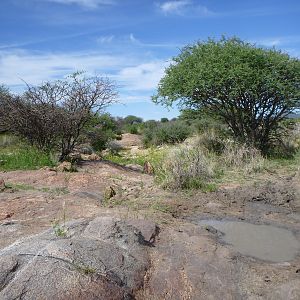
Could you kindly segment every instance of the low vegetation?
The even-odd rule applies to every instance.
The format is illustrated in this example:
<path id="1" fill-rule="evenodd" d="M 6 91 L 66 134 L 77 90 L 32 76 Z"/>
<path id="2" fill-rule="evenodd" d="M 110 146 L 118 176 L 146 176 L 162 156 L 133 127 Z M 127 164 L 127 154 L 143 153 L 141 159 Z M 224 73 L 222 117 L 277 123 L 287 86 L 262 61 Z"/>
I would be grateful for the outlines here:
<path id="1" fill-rule="evenodd" d="M 38 169 L 45 166 L 49 166 L 50 167 L 55 165 L 55 162 L 50 153 L 46 153 L 31 145 L 24 141 L 19 141 L 17 137 L 9 134 L 0 134 L 0 170 L 4 171 L 15 170 L 21 170 Z"/>

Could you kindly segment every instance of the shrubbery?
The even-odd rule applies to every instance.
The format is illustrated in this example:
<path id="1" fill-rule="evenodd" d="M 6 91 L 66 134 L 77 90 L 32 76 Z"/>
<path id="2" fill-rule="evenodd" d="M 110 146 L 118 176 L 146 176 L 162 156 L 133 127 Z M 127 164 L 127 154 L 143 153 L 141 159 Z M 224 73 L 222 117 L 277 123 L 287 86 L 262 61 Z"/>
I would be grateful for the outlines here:
<path id="1" fill-rule="evenodd" d="M 121 138 L 121 133 L 118 128 L 116 120 L 107 113 L 102 115 L 98 114 L 92 117 L 85 127 L 82 134 L 81 138 L 81 142 L 87 142 L 92 146 L 95 151 L 101 151 L 107 148 L 108 144 L 113 140 Z"/>
<path id="2" fill-rule="evenodd" d="M 143 143 L 147 146 L 155 145 L 156 146 L 164 144 L 172 144 L 179 143 L 185 140 L 191 133 L 190 127 L 183 122 L 177 121 L 171 121 L 173 122 L 168 122 L 157 124 L 156 127 L 153 123 L 149 128 L 145 128 L 143 135 Z"/>
<path id="3" fill-rule="evenodd" d="M 170 147 L 162 162 L 160 167 L 157 171 L 157 177 L 163 187 L 175 189 L 201 189 L 205 191 L 209 191 L 214 190 L 215 186 L 214 180 L 218 178 L 221 174 L 232 171 L 244 174 L 254 173 L 262 170 L 265 165 L 265 160 L 262 156 L 259 150 L 236 142 L 231 139 L 221 139 L 220 136 L 205 134 L 188 139 L 181 145 Z"/>

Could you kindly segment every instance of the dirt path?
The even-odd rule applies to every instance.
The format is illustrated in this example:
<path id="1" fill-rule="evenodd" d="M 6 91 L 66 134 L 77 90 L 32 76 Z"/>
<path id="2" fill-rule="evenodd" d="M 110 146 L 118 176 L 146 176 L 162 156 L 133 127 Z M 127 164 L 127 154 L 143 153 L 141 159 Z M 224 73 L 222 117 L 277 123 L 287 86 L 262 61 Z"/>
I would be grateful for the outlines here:
<path id="1" fill-rule="evenodd" d="M 227 186 L 214 193 L 164 191 L 153 184 L 153 177 L 121 167 L 105 161 L 99 162 L 85 162 L 76 173 L 59 173 L 48 169 L 33 171 L 19 171 L 0 173 L 0 177 L 11 187 L 0 193 L 0 249 L 12 243 L 21 237 L 40 232 L 52 226 L 52 222 L 59 219 L 62 223 L 65 215 L 65 221 L 82 218 L 90 219 L 99 216 L 117 216 L 124 219 L 151 219 L 159 225 L 160 233 L 154 247 L 150 249 L 151 265 L 145 277 L 144 288 L 136 295 L 137 299 L 300 299 L 300 257 L 281 263 L 271 263 L 238 253 L 229 245 L 222 242 L 216 232 L 198 225 L 198 220 L 215 219 L 245 221 L 256 224 L 267 224 L 281 227 L 290 230 L 300 242 L 300 181 L 297 175 L 285 178 L 274 177 L 256 186 Z M 104 194 L 112 187 L 117 194 L 110 199 Z"/>

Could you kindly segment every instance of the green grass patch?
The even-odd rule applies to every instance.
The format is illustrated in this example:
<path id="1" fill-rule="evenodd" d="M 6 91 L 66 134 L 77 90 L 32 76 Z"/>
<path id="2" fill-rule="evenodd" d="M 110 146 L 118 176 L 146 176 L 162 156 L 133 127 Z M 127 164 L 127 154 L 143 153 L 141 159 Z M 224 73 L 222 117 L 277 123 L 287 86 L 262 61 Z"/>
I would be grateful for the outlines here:
<path id="1" fill-rule="evenodd" d="M 48 154 L 39 150 L 34 147 L 29 145 L 23 141 L 20 141 L 16 136 L 10 135 L 5 134 L 0 136 L 0 171 L 23 170 L 27 170 L 38 169 L 45 166 L 53 167 L 55 164 L 50 154 Z"/>
<path id="2" fill-rule="evenodd" d="M 146 153 L 143 154 L 133 155 L 125 151 L 121 152 L 117 155 L 111 155 L 111 154 L 104 156 L 104 159 L 108 160 L 121 165 L 135 164 L 139 165 L 144 166 L 145 162 L 150 162 L 153 167 L 155 168 L 159 166 L 166 152 L 166 148 L 158 148 L 155 147 L 147 149 Z"/>
<path id="3" fill-rule="evenodd" d="M 110 161 L 121 165 L 136 164 L 143 166 L 146 161 L 146 157 L 139 156 L 133 157 L 123 156 L 122 154 L 116 155 L 108 154 L 110 155 L 107 155 L 103 158 Z"/>
<path id="4" fill-rule="evenodd" d="M 300 151 L 297 151 L 295 155 L 293 157 L 289 158 L 271 158 L 267 159 L 266 164 L 266 169 L 273 170 L 275 171 L 279 169 L 284 169 L 292 171 L 296 171 L 299 169 L 300 163 Z"/>

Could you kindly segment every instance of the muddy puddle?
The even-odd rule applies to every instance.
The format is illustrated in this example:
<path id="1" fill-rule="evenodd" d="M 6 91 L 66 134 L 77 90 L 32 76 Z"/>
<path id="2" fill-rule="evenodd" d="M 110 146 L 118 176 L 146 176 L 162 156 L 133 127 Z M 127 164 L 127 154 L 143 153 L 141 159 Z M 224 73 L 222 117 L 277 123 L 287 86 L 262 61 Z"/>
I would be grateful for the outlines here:
<path id="1" fill-rule="evenodd" d="M 251 223 L 235 221 L 202 220 L 198 223 L 203 226 L 211 226 L 223 233 L 220 238 L 224 242 L 231 245 L 237 251 L 241 254 L 276 263 L 289 261 L 294 259 L 300 253 L 300 242 L 290 230 L 269 225 L 256 225 Z"/>

